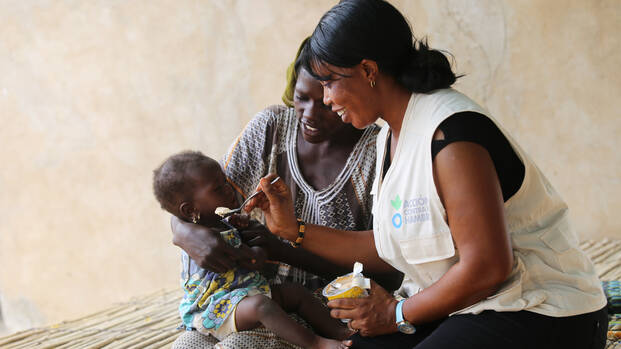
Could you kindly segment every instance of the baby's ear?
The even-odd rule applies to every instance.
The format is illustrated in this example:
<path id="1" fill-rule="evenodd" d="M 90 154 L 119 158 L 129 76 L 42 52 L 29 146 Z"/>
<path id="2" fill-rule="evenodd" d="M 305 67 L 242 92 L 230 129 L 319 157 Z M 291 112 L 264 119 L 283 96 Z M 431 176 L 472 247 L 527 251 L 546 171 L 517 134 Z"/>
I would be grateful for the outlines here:
<path id="1" fill-rule="evenodd" d="M 195 210 L 193 206 L 188 202 L 182 202 L 179 206 L 178 210 L 181 218 L 187 221 L 191 222 L 193 218 L 195 215 Z"/>

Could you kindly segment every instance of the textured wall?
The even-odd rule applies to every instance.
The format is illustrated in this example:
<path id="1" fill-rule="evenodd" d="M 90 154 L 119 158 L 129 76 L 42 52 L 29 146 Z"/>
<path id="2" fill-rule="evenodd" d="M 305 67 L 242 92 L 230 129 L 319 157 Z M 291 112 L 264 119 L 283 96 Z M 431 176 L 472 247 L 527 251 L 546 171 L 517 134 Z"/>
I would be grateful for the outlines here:
<path id="1" fill-rule="evenodd" d="M 115 1 L 0 0 L 0 194 L 0 307 L 7 325 L 11 330 L 55 322 L 100 309 L 113 302 L 177 285 L 178 251 L 171 246 L 167 215 L 160 210 L 151 193 L 151 170 L 169 154 L 187 148 L 199 149 L 217 158 L 257 110 L 280 101 L 284 71 L 302 38 L 309 34 L 320 17 L 335 1 L 300 0 L 244 1 Z M 618 70 L 621 23 L 621 4 L 615 0 L 593 1 L 564 1 L 426 0 L 392 2 L 410 17 L 417 35 L 428 34 L 432 45 L 454 53 L 457 72 L 468 74 L 456 86 L 488 107 L 533 157 L 570 204 L 578 232 L 583 237 L 620 236 L 620 222 L 612 219 L 621 209 L 620 157 L 617 149 L 621 123 L 619 119 L 621 80 Z"/>

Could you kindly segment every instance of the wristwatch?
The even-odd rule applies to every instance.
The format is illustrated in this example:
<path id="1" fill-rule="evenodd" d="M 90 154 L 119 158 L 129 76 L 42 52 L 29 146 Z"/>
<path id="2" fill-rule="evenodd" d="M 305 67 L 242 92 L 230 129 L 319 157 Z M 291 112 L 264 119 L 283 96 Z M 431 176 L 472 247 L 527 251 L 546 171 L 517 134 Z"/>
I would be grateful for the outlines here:
<path id="1" fill-rule="evenodd" d="M 413 334 L 416 332 L 416 328 L 403 317 L 402 306 L 406 299 L 403 299 L 397 303 L 395 312 L 396 318 L 396 324 L 398 329 L 401 333 L 408 334 Z"/>

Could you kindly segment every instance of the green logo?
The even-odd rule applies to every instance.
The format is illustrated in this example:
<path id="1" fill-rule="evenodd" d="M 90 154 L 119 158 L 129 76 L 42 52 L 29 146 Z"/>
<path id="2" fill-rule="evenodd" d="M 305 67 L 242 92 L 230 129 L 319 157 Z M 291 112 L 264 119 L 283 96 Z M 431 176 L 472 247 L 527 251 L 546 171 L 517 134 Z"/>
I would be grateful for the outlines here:
<path id="1" fill-rule="evenodd" d="M 400 209 L 402 204 L 402 200 L 400 198 L 398 194 L 394 200 L 391 200 L 391 204 L 392 206 L 395 210 L 399 210 Z"/>

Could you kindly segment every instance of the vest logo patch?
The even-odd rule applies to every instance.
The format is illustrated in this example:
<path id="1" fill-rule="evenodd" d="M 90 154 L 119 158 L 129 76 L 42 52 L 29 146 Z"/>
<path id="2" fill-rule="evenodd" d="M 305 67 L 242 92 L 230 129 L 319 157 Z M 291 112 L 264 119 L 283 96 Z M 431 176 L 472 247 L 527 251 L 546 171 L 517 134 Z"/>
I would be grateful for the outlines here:
<path id="1" fill-rule="evenodd" d="M 397 212 L 392 215 L 392 225 L 398 229 L 404 224 L 412 224 L 427 221 L 430 219 L 429 201 L 427 197 L 419 197 L 411 199 L 401 200 L 400 196 L 396 195 L 395 199 L 390 201 L 391 205 Z M 402 213 L 400 211 L 403 206 Z"/>
<path id="2" fill-rule="evenodd" d="M 393 215 L 392 219 L 392 223 L 395 228 L 399 228 L 403 225 L 403 220 L 401 214 L 398 212 Z M 401 208 L 402 202 L 398 194 L 395 199 L 390 201 L 393 208 L 398 211 Z"/>
<path id="3" fill-rule="evenodd" d="M 391 200 L 391 204 L 394 209 L 398 211 L 401 208 L 402 202 L 399 196 L 398 194 L 394 200 Z"/>

